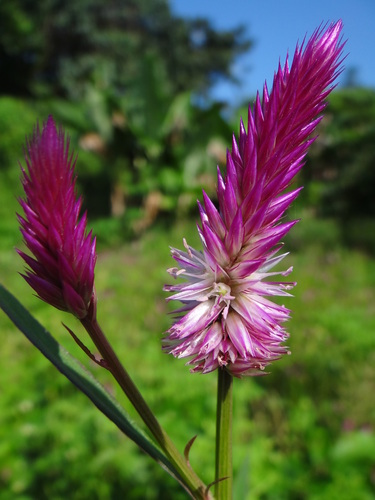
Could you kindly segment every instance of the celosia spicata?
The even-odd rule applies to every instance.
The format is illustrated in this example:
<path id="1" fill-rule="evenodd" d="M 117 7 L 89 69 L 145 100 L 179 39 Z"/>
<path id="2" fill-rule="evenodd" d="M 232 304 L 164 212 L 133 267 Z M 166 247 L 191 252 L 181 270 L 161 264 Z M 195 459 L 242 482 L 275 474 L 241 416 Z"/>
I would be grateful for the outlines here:
<path id="1" fill-rule="evenodd" d="M 85 214 L 80 218 L 82 199 L 76 197 L 73 153 L 69 153 L 69 140 L 65 140 L 63 129 L 57 129 L 53 119 L 50 115 L 41 132 L 38 126 L 27 144 L 27 152 L 25 156 L 27 171 L 22 168 L 22 182 L 26 198 L 18 200 L 24 211 L 25 216 L 18 216 L 25 245 L 33 255 L 33 258 L 19 249 L 18 252 L 29 267 L 24 278 L 42 300 L 61 310 L 70 312 L 81 320 L 89 314 L 95 316 L 96 300 L 94 285 L 94 269 L 96 260 L 95 241 L 91 233 L 87 234 L 86 227 L 87 219 Z"/>
<path id="2" fill-rule="evenodd" d="M 295 283 L 281 281 L 275 275 L 287 276 L 293 270 L 270 272 L 287 254 L 277 255 L 282 245 L 280 241 L 297 221 L 281 222 L 282 217 L 301 189 L 287 190 L 302 167 L 308 147 L 314 140 L 310 135 L 322 118 L 320 114 L 326 106 L 325 99 L 332 89 L 332 84 L 339 73 L 343 45 L 340 40 L 342 25 L 340 21 L 315 32 L 307 42 L 297 47 L 290 68 L 287 60 L 274 75 L 272 92 L 264 85 L 262 102 L 258 93 L 252 110 L 249 106 L 247 131 L 241 119 L 238 142 L 233 135 L 231 152 L 227 152 L 226 175 L 224 179 L 218 168 L 218 209 L 203 191 L 203 205 L 199 204 L 201 225 L 198 229 L 204 252 L 197 251 L 184 241 L 185 251 L 172 248 L 172 255 L 180 267 L 169 269 L 170 275 L 186 280 L 178 284 L 165 286 L 165 290 L 174 293 L 169 299 L 183 302 L 183 307 L 175 311 L 177 318 L 163 340 L 163 350 L 180 358 L 188 357 L 193 372 L 207 373 L 222 367 L 235 376 L 262 374 L 265 367 L 288 351 L 284 344 L 289 335 L 282 325 L 290 317 L 290 312 L 285 306 L 275 304 L 266 297 L 287 296 Z"/>

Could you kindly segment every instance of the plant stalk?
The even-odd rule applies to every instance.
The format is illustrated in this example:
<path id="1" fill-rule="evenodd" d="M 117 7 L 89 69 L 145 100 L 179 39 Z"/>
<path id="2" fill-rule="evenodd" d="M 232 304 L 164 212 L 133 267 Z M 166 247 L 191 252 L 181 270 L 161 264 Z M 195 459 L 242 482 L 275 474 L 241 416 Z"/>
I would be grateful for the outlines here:
<path id="1" fill-rule="evenodd" d="M 224 369 L 218 369 L 217 415 L 216 428 L 216 453 L 215 496 L 216 500 L 232 500 L 233 481 L 232 460 L 232 411 L 233 389 L 233 377 Z"/>
<path id="2" fill-rule="evenodd" d="M 178 450 L 168 435 L 161 426 L 136 386 L 121 363 L 101 328 L 96 320 L 89 317 L 87 317 L 80 321 L 90 336 L 105 362 L 107 367 L 126 395 L 159 445 L 176 469 L 183 483 L 187 488 L 194 499 L 201 500 L 207 500 L 206 486 L 204 484 L 190 467 L 185 459 Z"/>

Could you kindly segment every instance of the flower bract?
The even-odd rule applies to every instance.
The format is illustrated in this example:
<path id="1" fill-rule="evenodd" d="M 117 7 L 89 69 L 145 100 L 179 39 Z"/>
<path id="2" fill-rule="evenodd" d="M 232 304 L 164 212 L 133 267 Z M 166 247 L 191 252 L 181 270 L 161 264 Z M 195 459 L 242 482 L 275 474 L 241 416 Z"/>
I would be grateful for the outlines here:
<path id="1" fill-rule="evenodd" d="M 222 367 L 235 376 L 263 374 L 266 366 L 288 351 L 284 343 L 288 337 L 284 325 L 291 313 L 284 305 L 278 305 L 271 300 L 274 296 L 288 297 L 295 283 L 283 280 L 293 271 L 291 267 L 282 271 L 273 271 L 287 253 L 280 253 L 282 239 L 297 221 L 283 219 L 285 211 L 297 196 L 301 188 L 290 188 L 293 180 L 302 167 L 307 150 L 314 139 L 311 135 L 321 119 L 327 97 L 340 70 L 343 44 L 340 39 L 343 25 L 340 21 L 316 31 L 309 40 L 297 47 L 291 64 L 280 65 L 274 76 L 271 92 L 264 84 L 262 99 L 258 93 L 253 106 L 248 112 L 247 129 L 241 120 L 238 140 L 233 136 L 231 150 L 227 152 L 226 171 L 225 177 L 218 168 L 217 187 L 218 206 L 203 192 L 203 203 L 199 203 L 201 224 L 198 229 L 204 251 L 198 251 L 184 242 L 184 250 L 172 249 L 172 255 L 178 266 L 169 270 L 170 274 L 181 281 L 176 284 L 165 286 L 165 290 L 172 293 L 168 300 L 180 301 L 183 306 L 175 311 L 176 319 L 163 340 L 163 349 L 177 357 L 188 358 L 193 371 L 206 373 Z"/>
<path id="2" fill-rule="evenodd" d="M 96 301 L 94 286 L 94 269 L 96 260 L 95 241 L 91 233 L 87 234 L 86 227 L 86 214 L 80 215 L 82 200 L 76 197 L 75 188 L 74 160 L 62 129 L 57 129 L 51 115 L 41 130 L 37 127 L 27 144 L 27 151 L 25 157 L 27 169 L 22 169 L 22 182 L 26 198 L 19 200 L 24 212 L 24 217 L 18 216 L 25 245 L 33 257 L 20 250 L 18 252 L 29 267 L 24 276 L 25 279 L 41 299 L 59 309 L 70 312 L 80 319 L 85 318 L 88 314 L 95 315 Z"/>

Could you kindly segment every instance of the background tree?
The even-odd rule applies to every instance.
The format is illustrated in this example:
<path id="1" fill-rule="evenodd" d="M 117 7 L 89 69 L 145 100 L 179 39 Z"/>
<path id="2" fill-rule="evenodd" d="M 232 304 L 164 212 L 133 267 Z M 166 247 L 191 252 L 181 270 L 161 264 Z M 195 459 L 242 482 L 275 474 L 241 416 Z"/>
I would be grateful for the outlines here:
<path id="1" fill-rule="evenodd" d="M 340 224 L 344 240 L 371 249 L 375 252 L 375 202 L 373 190 L 375 183 L 375 171 L 373 167 L 375 162 L 375 92 L 371 89 L 350 87 L 335 91 L 331 96 L 327 115 L 321 125 L 320 134 L 310 153 L 307 168 L 303 169 L 304 182 L 307 186 L 307 193 L 310 200 L 317 208 L 318 215 L 326 217 L 334 217 Z"/>
<path id="2" fill-rule="evenodd" d="M 214 185 L 213 174 L 216 163 L 225 163 L 225 145 L 232 131 L 222 116 L 222 105 L 207 101 L 205 108 L 196 106 L 193 96 L 207 95 L 211 86 L 220 78 L 232 79 L 232 65 L 237 56 L 252 46 L 241 27 L 227 31 L 218 31 L 205 19 L 187 20 L 173 16 L 167 0 L 63 0 L 48 0 L 41 2 L 16 0 L 0 2 L 0 67 L 3 77 L 0 83 L 0 94 L 8 94 L 0 104 L 3 110 L 19 110 L 18 100 L 28 98 L 26 108 L 32 107 L 40 120 L 52 113 L 59 123 L 63 123 L 79 150 L 79 180 L 91 218 L 116 216 L 116 229 L 106 222 L 103 226 L 108 234 L 120 234 L 142 230 L 152 223 L 156 216 L 188 213 L 202 187 L 211 192 Z M 0 157 L 9 158 L 9 149 L 5 143 L 0 148 Z M 4 135 L 8 129 L 7 121 L 12 113 L 4 112 Z M 24 132 L 21 125 L 16 134 L 24 139 Z M 16 96 L 18 101 L 9 101 L 9 96 Z M 20 140 L 13 133 L 9 140 Z"/>
<path id="3" fill-rule="evenodd" d="M 47 0 L 43 2 L 32 2 L 28 0 L 6 0 L 0 3 L 0 67 L 3 76 L 0 85 L 0 93 L 27 95 L 53 94 L 71 98 L 81 98 L 87 82 L 95 82 L 101 88 L 111 87 L 120 95 L 132 88 L 140 76 L 143 56 L 152 54 L 168 77 L 168 90 L 173 93 L 189 90 L 204 92 L 220 78 L 232 79 L 231 66 L 235 58 L 249 48 L 251 44 L 245 36 L 243 27 L 225 31 L 216 31 L 208 20 L 202 19 L 187 20 L 173 16 L 167 0 L 79 0 Z"/>

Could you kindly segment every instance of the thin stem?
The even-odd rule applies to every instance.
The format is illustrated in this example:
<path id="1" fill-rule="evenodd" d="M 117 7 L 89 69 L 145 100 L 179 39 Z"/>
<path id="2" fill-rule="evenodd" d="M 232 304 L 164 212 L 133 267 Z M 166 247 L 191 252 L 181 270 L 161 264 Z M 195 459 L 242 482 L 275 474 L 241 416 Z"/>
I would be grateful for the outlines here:
<path id="1" fill-rule="evenodd" d="M 232 410 L 233 388 L 233 377 L 224 369 L 218 369 L 217 413 L 216 432 L 216 469 L 215 498 L 218 500 L 232 500 L 232 495 L 233 476 L 232 467 Z"/>
<path id="2" fill-rule="evenodd" d="M 122 365 L 109 342 L 100 327 L 96 319 L 84 318 L 81 322 L 90 336 L 105 361 L 108 368 L 152 434 L 162 449 L 173 464 L 181 477 L 182 481 L 186 485 L 194 499 L 201 500 L 207 500 L 206 487 L 187 463 L 186 459 L 182 456 L 174 444 L 159 423 L 136 386 L 125 369 Z"/>

